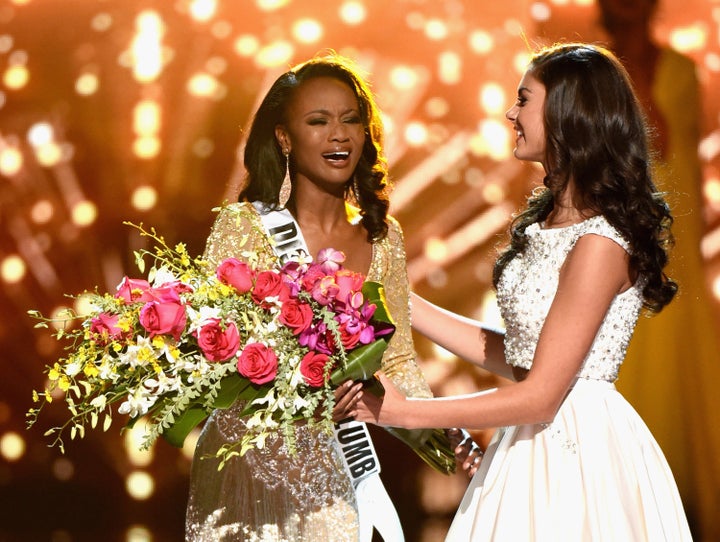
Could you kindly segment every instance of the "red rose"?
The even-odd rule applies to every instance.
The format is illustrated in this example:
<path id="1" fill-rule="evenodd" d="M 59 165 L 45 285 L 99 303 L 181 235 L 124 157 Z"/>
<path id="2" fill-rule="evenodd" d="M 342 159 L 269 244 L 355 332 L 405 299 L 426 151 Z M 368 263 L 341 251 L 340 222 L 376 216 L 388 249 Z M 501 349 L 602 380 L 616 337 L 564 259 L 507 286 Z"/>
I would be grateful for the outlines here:
<path id="1" fill-rule="evenodd" d="M 237 368 L 239 373 L 249 379 L 252 383 L 260 385 L 272 381 L 277 374 L 278 362 L 276 354 L 272 349 L 261 343 L 249 343 L 243 349 L 237 363 Z"/>
<path id="2" fill-rule="evenodd" d="M 313 316 L 312 308 L 308 304 L 292 298 L 285 301 L 282 305 L 279 317 L 280 322 L 293 330 L 293 335 L 297 335 L 309 328 L 312 322 Z"/>
<path id="3" fill-rule="evenodd" d="M 252 286 L 253 273 L 251 269 L 246 263 L 242 262 L 235 258 L 227 258 L 218 267 L 216 271 L 217 278 L 224 284 L 231 286 L 240 293 L 245 293 L 250 291 Z"/>
<path id="4" fill-rule="evenodd" d="M 200 348 L 207 359 L 211 361 L 224 361 L 229 359 L 237 353 L 240 345 L 240 338 L 238 330 L 234 322 L 228 322 L 223 325 L 222 321 L 216 318 L 212 318 L 207 320 L 205 324 L 195 334 Z"/>
<path id="5" fill-rule="evenodd" d="M 360 340 L 364 326 L 352 325 L 340 325 L 339 330 L 342 344 L 345 350 L 351 350 L 356 347 Z"/>
<path id="6" fill-rule="evenodd" d="M 259 305 L 265 305 L 265 300 L 269 297 L 277 297 L 282 300 L 289 298 L 289 291 L 280 274 L 272 271 L 262 271 L 257 274 L 255 285 L 252 291 L 252 299 Z"/>
<path id="7" fill-rule="evenodd" d="M 302 284 L 303 290 L 308 291 L 308 292 L 312 291 L 318 281 L 327 276 L 327 275 L 322 269 L 320 265 L 316 264 L 312 264 L 305 272 L 302 277 Z"/>
<path id="8" fill-rule="evenodd" d="M 132 279 L 125 276 L 117 288 L 115 297 L 124 299 L 128 303 L 139 301 L 143 302 L 147 302 L 153 299 L 147 292 L 150 288 L 148 281 L 140 279 Z"/>
<path id="9" fill-rule="evenodd" d="M 185 308 L 182 304 L 174 302 L 161 302 L 153 301 L 145 304 L 141 309 L 139 319 L 141 324 L 149 333 L 151 338 L 157 335 L 166 334 L 172 335 L 176 341 L 178 341 L 185 327 L 187 318 Z"/>
<path id="10" fill-rule="evenodd" d="M 119 317 L 118 315 L 111 315 L 106 313 L 102 313 L 91 319 L 90 332 L 94 335 L 97 342 L 103 345 L 107 344 L 111 340 L 115 340 L 122 339 L 125 334 L 117 325 Z"/>
<path id="11" fill-rule="evenodd" d="M 313 387 L 320 387 L 324 385 L 329 375 L 329 371 L 325 372 L 329 357 L 325 354 L 309 351 L 302 359 L 300 365 L 300 371 L 306 383 Z"/>

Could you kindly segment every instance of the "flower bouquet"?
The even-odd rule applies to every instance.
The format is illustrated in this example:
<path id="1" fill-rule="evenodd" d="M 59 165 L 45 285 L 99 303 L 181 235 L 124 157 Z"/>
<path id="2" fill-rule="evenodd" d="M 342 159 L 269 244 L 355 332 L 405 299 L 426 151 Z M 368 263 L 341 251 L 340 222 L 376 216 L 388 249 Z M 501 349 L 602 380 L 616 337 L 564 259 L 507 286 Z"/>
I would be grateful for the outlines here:
<path id="1" fill-rule="evenodd" d="M 69 310 L 52 320 L 30 310 L 39 327 L 57 326 L 56 339 L 68 341 L 66 356 L 47 368 L 48 386 L 32 396 L 38 407 L 28 410 L 28 426 L 34 426 L 43 407 L 52 401 L 56 390 L 63 392 L 70 415 L 64 424 L 46 432 L 64 452 L 64 434 L 69 430 L 71 439 L 84 436 L 86 427 L 109 429 L 115 413 L 128 416 L 124 425 L 132 426 L 141 419 L 145 422 L 144 450 L 161 437 L 180 447 L 191 430 L 200 424 L 215 408 L 227 408 L 242 399 L 248 430 L 239 441 L 225 445 L 217 452 L 221 468 L 227 460 L 254 447 L 262 448 L 269 434 L 281 431 L 292 450 L 296 420 L 302 419 L 332 432 L 333 387 L 346 379 L 366 379 L 377 370 L 394 326 L 385 306 L 381 284 L 365 281 L 362 275 L 343 268 L 344 255 L 332 249 L 322 250 L 316 260 L 292 259 L 275 269 L 256 269 L 234 258 L 225 259 L 216 269 L 200 258 L 190 258 L 183 243 L 171 248 L 155 231 L 131 224 L 157 243 L 153 251 L 142 250 L 134 254 L 140 271 L 144 273 L 146 256 L 153 260 L 146 279 L 124 278 L 114 293 L 84 293 L 91 309 L 84 315 Z M 410 445 L 426 449 L 418 454 L 445 473 L 451 470 L 448 451 L 429 435 L 416 433 L 420 440 L 403 440 Z"/>

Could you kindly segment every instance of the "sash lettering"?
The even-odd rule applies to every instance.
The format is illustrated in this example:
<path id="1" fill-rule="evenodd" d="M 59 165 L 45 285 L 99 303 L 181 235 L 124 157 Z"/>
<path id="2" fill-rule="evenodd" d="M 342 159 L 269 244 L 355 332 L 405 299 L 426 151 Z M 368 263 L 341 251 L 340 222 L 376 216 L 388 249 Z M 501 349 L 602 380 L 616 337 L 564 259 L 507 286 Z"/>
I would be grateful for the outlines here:
<path id="1" fill-rule="evenodd" d="M 367 477 L 380 472 L 380 466 L 366 424 L 350 420 L 335 425 L 335 435 L 340 447 L 345 465 L 355 485 Z"/>

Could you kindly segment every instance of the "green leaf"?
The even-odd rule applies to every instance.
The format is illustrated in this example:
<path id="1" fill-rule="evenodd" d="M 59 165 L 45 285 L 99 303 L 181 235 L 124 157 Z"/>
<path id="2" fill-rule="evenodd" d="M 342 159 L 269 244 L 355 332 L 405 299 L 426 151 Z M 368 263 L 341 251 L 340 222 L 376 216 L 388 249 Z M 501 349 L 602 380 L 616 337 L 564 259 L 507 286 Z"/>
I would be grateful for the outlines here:
<path id="1" fill-rule="evenodd" d="M 182 447 L 188 434 L 209 416 L 211 409 L 206 408 L 201 404 L 197 403 L 187 408 L 183 413 L 171 420 L 171 425 L 161 434 L 172 446 Z M 223 378 L 216 397 L 211 408 L 227 409 L 239 398 L 243 398 L 249 393 L 257 393 L 249 381 L 236 373 Z"/>
<path id="2" fill-rule="evenodd" d="M 256 413 L 257 406 L 252 404 L 253 401 L 258 398 L 267 395 L 268 391 L 273 387 L 271 384 L 257 385 L 250 383 L 238 396 L 238 398 L 243 399 L 246 403 L 244 410 L 239 414 L 242 417 Z"/>
<path id="3" fill-rule="evenodd" d="M 380 339 L 351 351 L 347 359 L 345 367 L 340 367 L 334 370 L 329 378 L 332 385 L 337 386 L 347 380 L 371 380 L 375 372 L 381 368 L 382 356 L 388 345 L 386 339 Z"/>
<path id="4" fill-rule="evenodd" d="M 387 303 L 384 291 L 384 288 L 381 283 L 370 281 L 363 283 L 362 292 L 367 301 L 376 305 L 376 309 L 372 320 L 387 324 L 391 324 L 394 328 L 395 323 L 387 309 Z"/>
<path id="5" fill-rule="evenodd" d="M 189 408 L 178 417 L 175 420 L 174 424 L 172 425 L 162 433 L 163 438 L 172 445 L 181 449 L 188 434 L 209 416 L 209 411 L 201 406 L 197 405 Z"/>
<path id="6" fill-rule="evenodd" d="M 248 388 L 252 387 L 251 382 L 237 373 L 228 376 L 222 379 L 218 393 L 214 401 L 214 407 L 225 409 L 230 407 L 242 394 L 246 392 Z"/>

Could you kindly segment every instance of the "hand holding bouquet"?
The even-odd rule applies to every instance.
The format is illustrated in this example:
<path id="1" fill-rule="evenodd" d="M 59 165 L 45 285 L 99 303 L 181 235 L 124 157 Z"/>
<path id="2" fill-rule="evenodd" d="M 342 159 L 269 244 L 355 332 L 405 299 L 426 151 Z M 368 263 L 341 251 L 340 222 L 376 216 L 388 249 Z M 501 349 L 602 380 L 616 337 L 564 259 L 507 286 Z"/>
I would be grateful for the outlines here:
<path id="1" fill-rule="evenodd" d="M 321 250 L 316 261 L 298 258 L 273 269 L 258 269 L 231 257 L 214 268 L 200 258 L 191 259 L 182 243 L 171 248 L 154 232 L 132 224 L 157 243 L 153 251 L 136 252 L 137 267 L 144 273 L 146 256 L 153 260 L 146 279 L 124 277 L 115 293 L 83 293 L 92 308 L 86 315 L 69 312 L 52 321 L 34 310 L 29 313 L 40 322 L 35 327 L 57 326 L 56 339 L 67 341 L 66 356 L 47 368 L 48 387 L 32 396 L 39 406 L 28 411 L 28 426 L 34 426 L 42 409 L 61 391 L 70 415 L 65 423 L 46 432 L 63 451 L 66 430 L 72 439 L 85 436 L 85 427 L 110 429 L 114 413 L 128 416 L 124 425 L 131 426 L 142 419 L 146 426 L 142 448 L 148 448 L 161 436 L 177 447 L 215 408 L 227 408 L 241 399 L 248 430 L 238 442 L 230 442 L 217 451 L 221 468 L 230 457 L 241 455 L 253 447 L 262 448 L 268 435 L 280 431 L 292 448 L 296 421 L 302 419 L 332 432 L 333 387 L 347 380 L 367 380 L 378 368 L 395 326 L 386 310 L 382 286 L 342 267 L 345 255 L 332 249 Z M 435 469 L 445 473 L 455 471 L 454 455 L 442 430 L 407 431 L 387 428 Z"/>
<path id="2" fill-rule="evenodd" d="M 292 446 L 295 420 L 303 419 L 331 430 L 333 397 L 330 374 L 350 362 L 377 366 L 394 328 L 383 304 L 382 288 L 376 283 L 364 282 L 364 276 L 342 268 L 343 254 L 331 249 L 322 250 L 316 262 L 292 259 L 277 269 L 256 269 L 234 258 L 225 259 L 215 270 L 199 258 L 191 259 L 182 243 L 171 249 L 155 232 L 138 227 L 142 234 L 156 240 L 155 250 L 135 253 L 141 273 L 148 255 L 153 261 L 146 280 L 125 277 L 114 294 L 86 293 L 92 309 L 85 315 L 68 314 L 58 324 L 57 339 L 68 341 L 67 356 L 47 368 L 48 388 L 33 395 L 40 406 L 28 411 L 29 425 L 35 424 L 43 407 L 52 401 L 56 389 L 63 392 L 70 416 L 63 426 L 46 431 L 63 450 L 66 429 L 72 438 L 83 437 L 87 426 L 109 428 L 115 412 L 128 416 L 128 426 L 142 418 L 147 426 L 143 446 L 149 448 L 160 435 L 175 445 L 181 446 L 187 434 L 215 408 L 227 408 L 238 399 L 245 400 L 248 431 L 241 440 L 218 451 L 222 463 L 233 455 L 241 455 L 252 447 L 262 448 L 269 433 L 281 431 Z M 35 311 L 30 312 L 43 328 L 52 322 Z"/>

